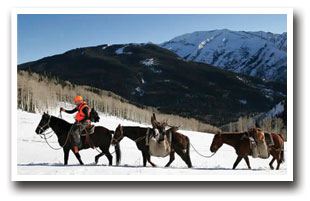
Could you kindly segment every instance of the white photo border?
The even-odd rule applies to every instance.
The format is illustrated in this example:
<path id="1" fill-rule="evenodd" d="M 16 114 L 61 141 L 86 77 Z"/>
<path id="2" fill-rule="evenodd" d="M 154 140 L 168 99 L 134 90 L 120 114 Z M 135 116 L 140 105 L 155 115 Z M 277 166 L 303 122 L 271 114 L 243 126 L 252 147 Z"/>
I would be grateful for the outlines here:
<path id="1" fill-rule="evenodd" d="M 108 8 L 14 8 L 11 12 L 11 132 L 11 180 L 14 181 L 293 181 L 293 8 L 212 8 L 180 7 L 176 8 L 160 7 L 145 8 L 143 7 L 134 8 L 122 7 L 110 7 Z M 21 175 L 17 173 L 17 85 L 17 14 L 286 14 L 287 18 L 287 144 L 286 142 L 287 156 L 286 160 L 287 166 L 286 174 L 276 175 L 187 175 Z"/>

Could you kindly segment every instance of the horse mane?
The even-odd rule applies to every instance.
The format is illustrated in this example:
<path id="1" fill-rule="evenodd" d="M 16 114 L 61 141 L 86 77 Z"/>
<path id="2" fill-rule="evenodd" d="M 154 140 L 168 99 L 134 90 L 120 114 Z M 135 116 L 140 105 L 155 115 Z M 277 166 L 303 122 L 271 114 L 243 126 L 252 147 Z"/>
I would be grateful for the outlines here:
<path id="1" fill-rule="evenodd" d="M 54 122 L 54 125 L 56 130 L 54 132 L 57 134 L 55 135 L 64 134 L 61 132 L 63 132 L 67 133 L 73 124 L 72 124 L 68 122 L 63 119 L 56 117 L 52 115 L 51 116 L 51 123 Z M 68 129 L 68 131 L 67 131 L 64 129 Z"/>
<path id="2" fill-rule="evenodd" d="M 65 120 L 52 115 L 51 114 L 51 118 L 57 119 L 56 120 L 61 122 L 62 124 L 71 125 L 73 124 L 71 123 L 70 123 Z M 58 123 L 59 123 L 59 122 L 58 121 Z"/>

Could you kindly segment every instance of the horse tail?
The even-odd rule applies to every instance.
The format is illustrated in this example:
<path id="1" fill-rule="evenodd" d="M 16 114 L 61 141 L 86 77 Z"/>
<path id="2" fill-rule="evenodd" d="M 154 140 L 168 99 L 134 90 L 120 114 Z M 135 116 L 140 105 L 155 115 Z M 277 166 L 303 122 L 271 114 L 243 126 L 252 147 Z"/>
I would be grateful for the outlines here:
<path id="1" fill-rule="evenodd" d="M 119 164 L 121 160 L 121 151 L 119 143 L 115 145 L 116 160 L 116 165 L 120 165 Z"/>
<path id="2" fill-rule="evenodd" d="M 282 134 L 278 134 L 283 141 L 284 141 L 284 135 Z"/>
<path id="3" fill-rule="evenodd" d="M 281 154 L 280 163 L 283 163 L 285 161 L 284 154 L 284 135 L 282 134 L 278 134 L 283 141 L 283 146 L 281 148 Z"/>

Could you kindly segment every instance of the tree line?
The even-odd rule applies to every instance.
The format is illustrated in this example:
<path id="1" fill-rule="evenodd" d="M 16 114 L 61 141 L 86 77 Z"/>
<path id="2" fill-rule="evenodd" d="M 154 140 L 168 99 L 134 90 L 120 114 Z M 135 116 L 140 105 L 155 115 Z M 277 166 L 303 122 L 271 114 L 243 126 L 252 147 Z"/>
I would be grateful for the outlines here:
<path id="1" fill-rule="evenodd" d="M 174 115 L 160 113 L 156 108 L 143 106 L 139 107 L 130 103 L 125 99 L 111 92 L 88 86 L 76 85 L 45 73 L 41 74 L 31 72 L 31 70 L 26 71 L 18 71 L 18 108 L 24 111 L 35 113 L 36 112 L 43 112 L 55 109 L 58 105 L 59 102 L 64 102 L 71 103 L 73 99 L 76 95 L 81 95 L 92 109 L 93 108 L 100 112 L 113 116 L 116 116 L 123 119 L 131 120 L 136 122 L 150 124 L 150 119 L 153 113 L 155 113 L 159 120 L 167 120 L 169 125 L 181 126 L 182 129 L 205 132 L 215 133 L 219 130 L 217 127 L 204 123 L 192 118 L 186 118 Z"/>

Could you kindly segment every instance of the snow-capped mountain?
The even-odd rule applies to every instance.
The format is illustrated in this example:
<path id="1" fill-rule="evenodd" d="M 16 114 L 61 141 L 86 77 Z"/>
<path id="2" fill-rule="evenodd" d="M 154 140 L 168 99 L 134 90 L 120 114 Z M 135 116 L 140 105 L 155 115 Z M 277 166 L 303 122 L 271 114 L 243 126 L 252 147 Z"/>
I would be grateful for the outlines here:
<path id="1" fill-rule="evenodd" d="M 277 34 L 260 31 L 256 32 L 234 31 L 223 29 L 224 30 L 200 31 L 181 35 L 159 45 L 162 47 L 171 50 L 188 61 L 202 62 L 228 70 L 235 72 L 257 77 L 268 80 L 286 81 L 287 69 L 286 70 L 287 62 L 287 33 Z"/>

